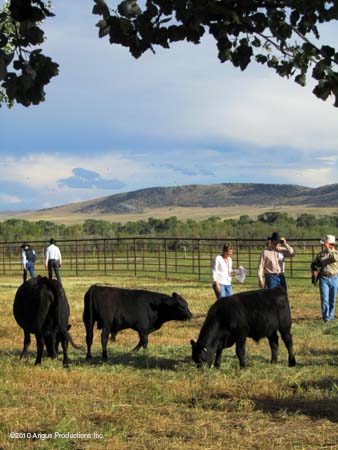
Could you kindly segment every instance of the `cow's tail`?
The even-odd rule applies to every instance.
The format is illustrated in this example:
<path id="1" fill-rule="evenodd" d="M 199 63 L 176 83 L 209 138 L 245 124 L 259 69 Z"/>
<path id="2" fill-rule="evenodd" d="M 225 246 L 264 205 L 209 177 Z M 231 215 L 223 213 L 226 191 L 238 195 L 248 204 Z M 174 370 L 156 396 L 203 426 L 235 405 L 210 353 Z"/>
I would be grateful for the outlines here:
<path id="1" fill-rule="evenodd" d="M 76 344 L 75 343 L 72 338 L 68 330 L 64 329 L 61 330 L 61 332 L 64 336 L 70 343 L 75 349 L 84 351 L 84 347 Z"/>
<path id="2" fill-rule="evenodd" d="M 60 316 L 61 312 L 60 303 L 62 301 L 61 298 L 63 295 L 65 301 L 64 305 L 68 310 L 68 317 L 69 315 L 69 306 L 67 298 L 62 286 L 58 284 L 55 280 L 47 280 L 48 284 L 54 295 L 55 303 L 55 307 L 57 311 L 57 326 L 59 330 L 62 334 L 70 343 L 75 349 L 83 350 L 83 347 L 77 345 L 73 340 L 69 332 L 65 327 L 60 324 L 62 324 L 62 320 Z"/>
<path id="3" fill-rule="evenodd" d="M 84 300 L 84 304 L 83 321 L 85 325 L 86 329 L 92 329 L 94 325 L 93 318 L 93 314 L 92 295 L 93 287 L 90 287 L 86 293 L 85 292 Z"/>

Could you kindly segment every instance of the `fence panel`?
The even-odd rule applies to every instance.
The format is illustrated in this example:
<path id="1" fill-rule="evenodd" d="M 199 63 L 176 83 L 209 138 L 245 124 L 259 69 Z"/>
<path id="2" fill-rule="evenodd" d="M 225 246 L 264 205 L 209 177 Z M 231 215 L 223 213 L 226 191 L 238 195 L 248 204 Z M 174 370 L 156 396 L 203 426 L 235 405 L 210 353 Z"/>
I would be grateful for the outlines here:
<path id="1" fill-rule="evenodd" d="M 132 237 L 130 238 L 118 238 L 63 240 L 58 241 L 62 256 L 62 276 L 72 275 L 80 276 L 86 273 L 101 275 L 107 275 L 117 272 L 135 276 L 140 275 L 155 275 L 167 278 L 180 278 L 204 281 L 210 281 L 210 267 L 212 259 L 221 253 L 224 239 Z M 322 249 L 318 238 L 311 239 L 288 240 L 296 251 L 296 256 L 285 260 L 287 277 L 299 279 L 309 278 L 310 264 L 314 257 Z M 237 268 L 240 264 L 246 268 L 248 277 L 256 277 L 259 256 L 265 245 L 264 240 L 240 239 L 233 240 L 225 239 L 234 245 L 233 266 Z M 21 242 L 0 242 L 0 272 L 4 275 L 21 272 Z M 48 243 L 40 241 L 30 241 L 31 246 L 35 249 L 38 258 L 35 267 L 36 274 L 46 274 L 44 266 L 45 251 Z"/>

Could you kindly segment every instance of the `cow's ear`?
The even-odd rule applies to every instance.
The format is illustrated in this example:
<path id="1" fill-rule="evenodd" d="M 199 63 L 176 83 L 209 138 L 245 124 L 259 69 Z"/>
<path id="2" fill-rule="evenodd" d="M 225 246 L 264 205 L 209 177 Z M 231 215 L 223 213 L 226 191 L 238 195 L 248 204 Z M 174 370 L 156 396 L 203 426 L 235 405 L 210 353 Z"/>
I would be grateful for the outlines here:
<path id="1" fill-rule="evenodd" d="M 192 338 L 190 342 L 190 343 L 193 348 L 196 344 L 196 343 Z"/>

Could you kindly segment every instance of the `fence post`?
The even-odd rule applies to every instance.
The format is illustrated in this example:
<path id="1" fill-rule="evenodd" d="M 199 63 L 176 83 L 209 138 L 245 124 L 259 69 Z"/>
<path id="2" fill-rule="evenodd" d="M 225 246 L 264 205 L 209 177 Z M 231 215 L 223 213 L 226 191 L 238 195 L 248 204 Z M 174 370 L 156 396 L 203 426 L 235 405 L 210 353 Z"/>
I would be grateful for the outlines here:
<path id="1" fill-rule="evenodd" d="M 77 277 L 79 273 L 78 268 L 78 242 L 76 239 L 75 244 L 75 249 L 76 265 L 76 275 Z"/>
<path id="2" fill-rule="evenodd" d="M 251 246 L 249 243 L 248 250 L 248 266 L 249 264 L 248 271 L 248 275 L 250 275 L 252 273 L 251 268 Z"/>
<path id="3" fill-rule="evenodd" d="M 239 265 L 239 241 L 236 240 L 236 267 L 240 266 Z"/>
<path id="4" fill-rule="evenodd" d="M 5 265 L 5 244 L 3 244 L 2 249 L 3 266 L 3 274 L 7 273 L 6 272 Z"/>
<path id="5" fill-rule="evenodd" d="M 168 276 L 168 267 L 167 263 L 168 265 L 167 258 L 167 239 L 164 239 L 164 243 L 165 259 L 165 277 L 167 280 Z"/>
<path id="6" fill-rule="evenodd" d="M 86 264 L 87 260 L 86 249 L 86 244 L 83 244 L 82 250 L 83 256 L 83 269 L 85 272 L 87 267 Z"/>
<path id="7" fill-rule="evenodd" d="M 145 269 L 145 252 L 144 239 L 142 239 L 142 270 L 144 273 Z"/>
<path id="8" fill-rule="evenodd" d="M 113 272 L 115 267 L 114 264 L 114 242 L 112 239 L 111 242 L 112 246 L 111 244 L 112 258 L 112 270 Z"/>
<path id="9" fill-rule="evenodd" d="M 198 278 L 200 282 L 201 279 L 201 261 L 200 244 L 200 239 L 198 239 L 198 268 Z"/>
<path id="10" fill-rule="evenodd" d="M 107 266 L 106 251 L 106 240 L 105 238 L 103 242 L 104 258 L 104 272 L 106 276 L 107 274 Z"/>
<path id="11" fill-rule="evenodd" d="M 136 238 L 134 238 L 133 241 L 133 245 L 134 249 L 133 247 L 134 257 L 134 274 L 136 277 L 137 273 L 137 261 L 136 244 Z"/>

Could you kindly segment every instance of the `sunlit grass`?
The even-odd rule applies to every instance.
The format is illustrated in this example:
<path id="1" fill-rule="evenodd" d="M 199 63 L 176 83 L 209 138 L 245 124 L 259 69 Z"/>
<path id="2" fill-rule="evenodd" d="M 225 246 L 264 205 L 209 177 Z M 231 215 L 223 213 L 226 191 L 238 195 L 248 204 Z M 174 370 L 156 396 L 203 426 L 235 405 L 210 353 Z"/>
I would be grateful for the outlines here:
<path id="1" fill-rule="evenodd" d="M 293 318 L 294 346 L 298 365 L 294 368 L 287 367 L 287 353 L 281 341 L 279 363 L 271 366 L 269 345 L 266 339 L 257 344 L 249 339 L 247 347 L 247 369 L 241 371 L 233 348 L 225 350 L 221 369 L 197 370 L 191 362 L 190 338 L 196 339 L 207 310 L 214 300 L 210 285 L 203 283 L 149 279 L 106 277 L 99 280 L 121 287 L 142 288 L 168 293 L 177 292 L 187 299 L 194 316 L 191 322 L 168 322 L 158 331 L 150 335 L 148 352 L 130 353 L 139 338 L 133 330 L 126 330 L 118 334 L 117 341 L 108 345 L 109 360 L 104 364 L 101 359 L 100 332 L 95 330 L 92 361 L 87 363 L 83 352 L 70 348 L 71 363 L 69 370 L 62 367 L 61 354 L 57 360 L 43 359 L 41 367 L 35 367 L 35 342 L 31 346 L 28 360 L 20 360 L 23 336 L 12 315 L 13 299 L 20 280 L 12 278 L 2 278 L 0 285 L 0 312 L 2 319 L 0 325 L 0 447 L 7 449 L 166 449 L 338 449 L 338 323 L 325 324 L 321 321 L 318 290 L 309 284 L 289 280 L 289 295 Z M 85 335 L 82 321 L 83 295 L 90 285 L 98 280 L 93 278 L 65 278 L 64 285 L 71 308 L 71 333 L 76 343 L 85 345 Z M 23 436 L 41 433 L 39 439 L 10 439 L 9 432 L 19 433 Z M 252 284 L 234 286 L 235 292 L 256 287 Z M 43 439 L 42 433 L 52 435 L 51 439 Z M 56 432 L 65 437 L 54 437 Z M 91 434 L 90 438 L 79 435 Z"/>

